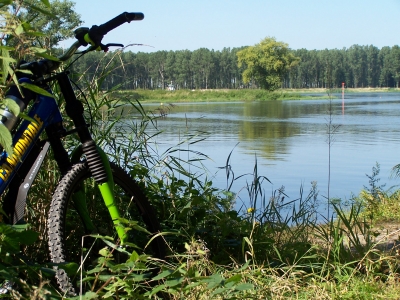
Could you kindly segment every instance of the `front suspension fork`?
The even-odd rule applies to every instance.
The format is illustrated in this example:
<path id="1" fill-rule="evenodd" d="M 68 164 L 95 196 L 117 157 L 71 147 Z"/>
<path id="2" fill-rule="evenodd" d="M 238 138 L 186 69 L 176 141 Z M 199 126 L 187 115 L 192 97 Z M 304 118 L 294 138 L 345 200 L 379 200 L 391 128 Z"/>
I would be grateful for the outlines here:
<path id="1" fill-rule="evenodd" d="M 112 172 L 108 158 L 104 151 L 92 141 L 88 142 L 79 147 L 73 152 L 71 162 L 75 163 L 79 161 L 82 154 L 85 154 L 91 172 L 97 184 L 105 204 L 108 210 L 116 230 L 118 237 L 123 245 L 127 240 L 126 230 L 120 220 L 121 216 L 119 211 L 115 203 L 114 192 L 114 182 Z M 81 190 L 80 192 L 74 193 L 73 200 L 80 216 L 84 223 L 85 228 L 90 232 L 93 232 L 96 228 L 91 219 L 86 204 L 86 194 Z"/>
<path id="2" fill-rule="evenodd" d="M 122 244 L 126 241 L 127 235 L 120 221 L 120 215 L 114 201 L 113 185 L 113 177 L 108 159 L 104 152 L 94 142 L 88 129 L 83 115 L 84 111 L 82 103 L 77 99 L 68 76 L 68 72 L 62 72 L 55 76 L 58 82 L 66 103 L 66 113 L 73 121 L 82 144 L 72 156 L 72 163 L 78 162 L 84 153 L 90 170 L 100 190 L 103 199 L 108 209 L 119 237 Z M 76 195 L 74 201 L 80 215 L 88 231 L 96 229 L 90 218 L 86 203 L 86 199 L 83 192 Z"/>

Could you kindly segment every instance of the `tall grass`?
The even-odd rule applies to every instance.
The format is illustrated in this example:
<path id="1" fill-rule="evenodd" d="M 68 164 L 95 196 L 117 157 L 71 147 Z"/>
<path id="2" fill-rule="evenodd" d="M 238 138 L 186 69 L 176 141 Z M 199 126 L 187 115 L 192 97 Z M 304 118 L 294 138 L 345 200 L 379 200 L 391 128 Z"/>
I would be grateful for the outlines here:
<path id="1" fill-rule="evenodd" d="M 333 106 L 332 99 L 333 101 L 332 91 L 328 89 L 329 102 L 326 121 L 326 132 L 327 134 L 326 141 L 328 145 L 328 178 L 327 201 L 327 219 L 331 218 L 330 217 L 330 213 L 331 199 L 330 195 L 331 177 L 331 161 L 332 153 L 331 153 L 333 145 L 335 141 L 335 136 L 338 131 L 340 124 L 335 124 L 334 121 L 334 115 Z"/>

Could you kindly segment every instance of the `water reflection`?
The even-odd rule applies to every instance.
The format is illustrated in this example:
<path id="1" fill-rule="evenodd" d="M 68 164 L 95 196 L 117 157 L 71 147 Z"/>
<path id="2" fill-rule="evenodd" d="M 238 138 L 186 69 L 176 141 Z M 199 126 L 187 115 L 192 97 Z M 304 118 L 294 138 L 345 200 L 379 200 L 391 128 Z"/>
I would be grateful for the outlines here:
<path id="1" fill-rule="evenodd" d="M 310 186 L 311 181 L 317 181 L 321 196 L 327 196 L 328 159 L 327 126 L 330 105 L 329 100 L 242 102 L 226 103 L 180 103 L 170 110 L 167 116 L 157 121 L 158 128 L 164 131 L 156 140 L 161 151 L 177 144 L 186 133 L 207 133 L 208 139 L 198 144 L 187 146 L 211 156 L 211 160 L 205 164 L 212 174 L 216 173 L 213 183 L 222 188 L 226 186 L 225 173 L 216 171 L 224 164 L 230 152 L 235 149 L 232 155 L 232 163 L 238 175 L 251 172 L 256 156 L 259 167 L 259 172 L 269 178 L 273 183 L 266 189 L 271 193 L 282 185 L 286 186 L 286 192 L 292 200 L 299 196 L 300 185 L 304 184 L 306 192 Z M 397 154 L 400 149 L 400 94 L 382 93 L 372 94 L 345 94 L 345 110 L 343 115 L 341 96 L 331 100 L 333 124 L 340 126 L 331 149 L 331 196 L 346 199 L 357 193 L 369 182 L 364 174 L 369 174 L 377 161 L 381 164 L 382 183 L 387 182 L 389 186 L 397 182 L 388 180 L 391 168 L 400 161 Z M 146 110 L 153 110 L 159 105 L 145 105 Z M 239 190 L 246 184 L 238 182 L 235 188 Z M 234 147 L 239 141 L 239 147 Z"/>

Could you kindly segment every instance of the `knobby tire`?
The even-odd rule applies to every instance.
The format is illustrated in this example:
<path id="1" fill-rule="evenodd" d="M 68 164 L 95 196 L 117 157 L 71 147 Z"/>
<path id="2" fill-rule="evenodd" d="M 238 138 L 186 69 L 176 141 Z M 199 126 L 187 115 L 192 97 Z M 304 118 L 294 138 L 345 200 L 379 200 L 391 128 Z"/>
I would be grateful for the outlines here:
<path id="1" fill-rule="evenodd" d="M 107 209 L 89 170 L 87 163 L 83 162 L 75 165 L 70 170 L 62 179 L 54 192 L 48 218 L 48 226 L 49 248 L 52 262 L 57 264 L 71 262 L 80 263 L 82 236 L 90 234 L 84 227 L 71 199 L 71 195 L 84 184 L 87 201 L 87 207 L 98 234 L 116 237 L 115 229 Z M 148 200 L 136 182 L 121 168 L 114 164 L 111 164 L 114 181 L 116 200 L 125 199 L 116 203 L 123 218 L 133 220 L 153 234 L 157 234 L 160 230 L 160 226 L 153 209 Z M 56 268 L 56 279 L 61 290 L 68 295 L 77 295 L 77 280 L 68 277 L 67 273 L 62 268 Z M 144 252 L 159 258 L 164 258 L 165 252 L 165 245 L 162 237 L 156 237 Z M 144 233 L 133 229 L 129 231 L 129 241 L 143 248 L 152 237 Z M 106 246 L 100 239 L 95 242 L 100 244 L 98 249 L 91 249 L 92 257 L 87 258 L 95 260 L 98 256 L 98 250 Z"/>

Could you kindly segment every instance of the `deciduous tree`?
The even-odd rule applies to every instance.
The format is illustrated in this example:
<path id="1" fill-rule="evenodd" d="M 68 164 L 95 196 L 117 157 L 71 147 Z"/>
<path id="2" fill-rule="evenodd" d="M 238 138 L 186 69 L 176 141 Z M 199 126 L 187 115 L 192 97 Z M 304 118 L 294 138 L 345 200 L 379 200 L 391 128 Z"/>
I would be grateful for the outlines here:
<path id="1" fill-rule="evenodd" d="M 49 49 L 55 46 L 61 41 L 74 36 L 73 29 L 79 26 L 82 22 L 79 15 L 74 10 L 75 3 L 68 0 L 55 0 L 51 1 L 35 0 L 24 0 L 25 9 L 21 10 L 18 15 L 20 19 L 25 21 L 35 30 L 42 33 L 42 35 L 37 36 L 36 42 L 37 42 L 39 46 Z M 45 5 L 46 2 L 50 2 L 49 6 Z"/>
<path id="2" fill-rule="evenodd" d="M 247 83 L 254 79 L 261 88 L 269 90 L 274 90 L 280 87 L 284 77 L 290 69 L 298 63 L 299 59 L 295 57 L 288 47 L 288 44 L 282 42 L 278 42 L 275 38 L 267 37 L 258 44 L 245 48 L 237 53 L 239 67 L 245 64 L 246 68 L 243 74 L 243 81 Z"/>

